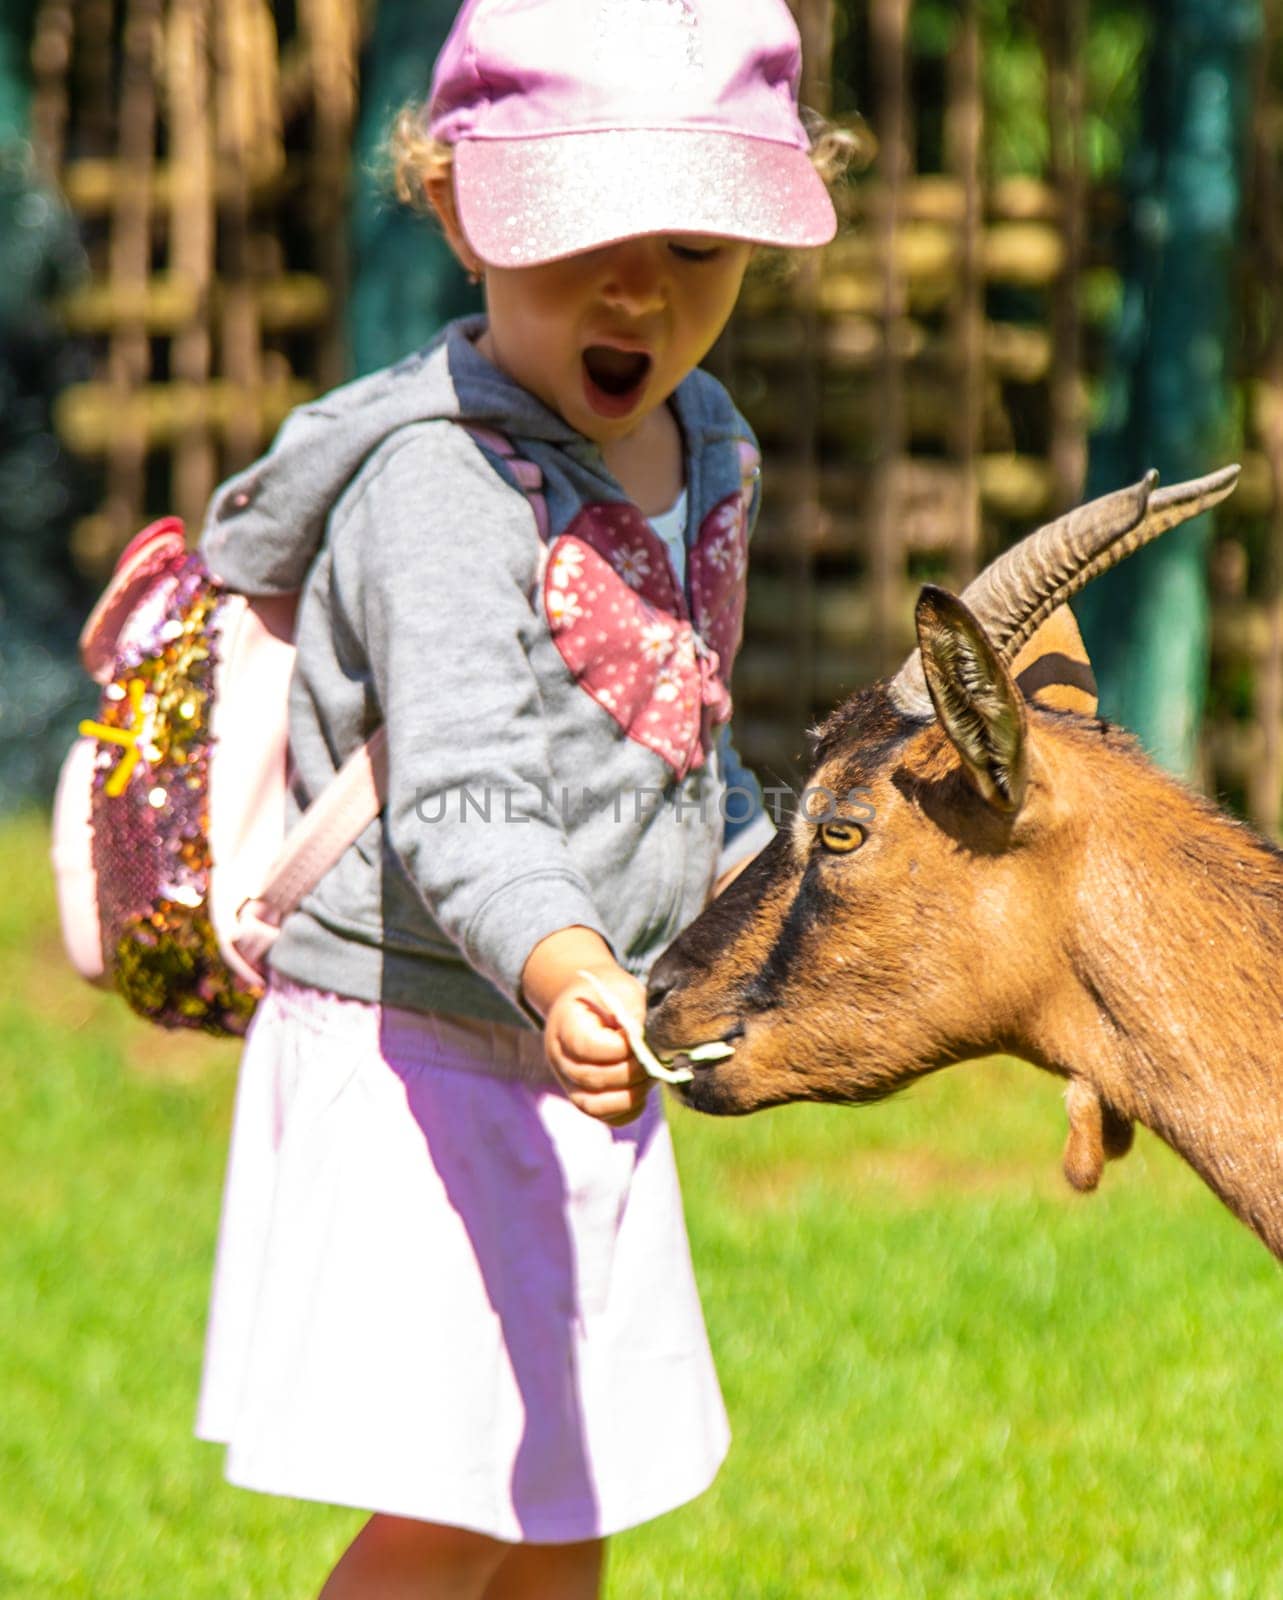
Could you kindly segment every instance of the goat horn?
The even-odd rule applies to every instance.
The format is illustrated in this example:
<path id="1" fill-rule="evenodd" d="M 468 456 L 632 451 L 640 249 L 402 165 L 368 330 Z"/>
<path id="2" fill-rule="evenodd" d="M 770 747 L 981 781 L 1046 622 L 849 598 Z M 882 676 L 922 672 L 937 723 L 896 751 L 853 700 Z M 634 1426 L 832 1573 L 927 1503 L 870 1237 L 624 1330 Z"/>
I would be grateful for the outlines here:
<path id="1" fill-rule="evenodd" d="M 1213 506 L 1231 494 L 1241 470 L 1236 463 L 1200 478 L 1155 491 L 1157 473 L 1151 470 L 1139 483 L 1093 501 L 1035 531 L 993 561 L 969 585 L 962 597 L 1005 661 L 1010 662 L 1051 612 L 1082 590 L 1086 584 L 1162 533 Z M 934 714 L 918 651 L 913 652 L 889 686 L 890 697 L 904 712 L 924 718 Z"/>

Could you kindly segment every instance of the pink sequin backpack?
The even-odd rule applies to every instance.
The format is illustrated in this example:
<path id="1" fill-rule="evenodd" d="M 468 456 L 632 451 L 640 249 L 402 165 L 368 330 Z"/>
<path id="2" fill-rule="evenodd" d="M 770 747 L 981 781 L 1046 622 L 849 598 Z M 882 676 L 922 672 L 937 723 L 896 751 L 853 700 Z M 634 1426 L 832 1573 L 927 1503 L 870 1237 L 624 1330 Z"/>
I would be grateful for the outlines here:
<path id="1" fill-rule="evenodd" d="M 97 718 L 86 722 L 61 771 L 54 806 L 52 850 L 64 944 L 74 966 L 90 981 L 117 989 L 141 1016 L 163 1025 L 241 1036 L 262 994 L 266 957 L 282 921 L 381 810 L 387 775 L 382 728 L 352 755 L 286 836 L 288 687 L 294 659 L 295 595 L 251 599 L 212 576 L 199 552 L 187 551 L 182 522 L 171 517 L 149 525 L 130 542 L 80 636 L 81 660 L 103 691 Z M 547 529 L 540 471 L 495 433 L 471 431 L 503 456 L 534 508 L 542 532 Z"/>
<path id="2" fill-rule="evenodd" d="M 284 854 L 287 690 L 293 659 L 294 596 L 253 600 L 224 588 L 186 547 L 181 521 L 166 518 L 133 538 L 80 636 L 82 660 L 103 691 L 97 720 L 86 722 L 62 769 L 54 806 L 53 853 L 64 942 L 74 966 L 89 980 L 115 986 L 140 1015 L 167 1026 L 193 1026 L 217 1033 L 243 1034 L 262 991 L 262 961 L 281 918 L 379 810 L 381 729 L 309 809 Z"/>

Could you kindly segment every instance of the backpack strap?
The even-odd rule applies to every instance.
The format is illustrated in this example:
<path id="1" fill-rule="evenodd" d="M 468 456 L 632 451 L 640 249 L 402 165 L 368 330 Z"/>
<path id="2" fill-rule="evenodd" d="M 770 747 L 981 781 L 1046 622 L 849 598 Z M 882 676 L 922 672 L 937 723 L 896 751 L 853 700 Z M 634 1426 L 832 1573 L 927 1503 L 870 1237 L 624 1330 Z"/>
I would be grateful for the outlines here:
<path id="1" fill-rule="evenodd" d="M 248 898 L 238 910 L 233 949 L 255 971 L 262 974 L 267 954 L 283 922 L 383 809 L 387 792 L 387 727 L 381 726 L 352 753 L 287 834 L 283 847 L 269 870 L 259 896 Z M 507 437 L 488 429 L 468 427 L 475 440 L 502 458 L 532 506 L 541 539 L 547 540 L 548 512 L 542 491 L 543 477 L 537 465 L 520 457 Z"/>
<path id="2" fill-rule="evenodd" d="M 289 832 L 258 897 L 247 899 L 238 910 L 233 948 L 256 972 L 262 972 L 265 958 L 283 922 L 380 812 L 386 798 L 387 776 L 386 726 L 381 726 L 351 754 Z"/>
<path id="3" fill-rule="evenodd" d="M 466 425 L 468 431 L 479 445 L 502 458 L 531 505 L 541 540 L 547 542 L 550 526 L 546 501 L 542 492 L 543 476 L 540 467 L 518 455 L 511 441 L 499 432 L 479 426 Z"/>
<path id="4" fill-rule="evenodd" d="M 752 503 L 761 479 L 761 456 L 755 445 L 747 440 L 741 439 L 738 443 L 742 503 L 746 521 L 751 512 Z"/>

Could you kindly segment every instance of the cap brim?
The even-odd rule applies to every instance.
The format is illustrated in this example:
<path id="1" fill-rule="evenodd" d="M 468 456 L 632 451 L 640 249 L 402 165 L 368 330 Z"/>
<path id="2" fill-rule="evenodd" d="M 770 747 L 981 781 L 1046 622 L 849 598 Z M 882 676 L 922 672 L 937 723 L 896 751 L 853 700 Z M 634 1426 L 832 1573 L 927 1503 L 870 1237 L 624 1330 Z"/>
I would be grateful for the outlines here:
<path id="1" fill-rule="evenodd" d="M 813 247 L 829 242 L 836 232 L 836 217 L 828 193 L 805 152 L 792 146 L 714 130 L 613 129 L 506 140 L 461 140 L 455 147 L 456 189 L 461 226 L 468 241 L 483 262 L 496 267 L 529 267 L 630 238 L 657 233 L 703 234 L 787 247 Z"/>

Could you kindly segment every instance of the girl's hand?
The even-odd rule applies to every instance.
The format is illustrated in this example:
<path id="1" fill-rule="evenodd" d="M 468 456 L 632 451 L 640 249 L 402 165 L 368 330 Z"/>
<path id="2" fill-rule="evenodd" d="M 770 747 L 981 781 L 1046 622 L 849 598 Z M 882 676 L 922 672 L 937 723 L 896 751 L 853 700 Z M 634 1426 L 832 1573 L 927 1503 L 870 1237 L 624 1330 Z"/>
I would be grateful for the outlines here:
<path id="1" fill-rule="evenodd" d="M 522 991 L 529 1004 L 545 1018 L 544 1041 L 548 1063 L 574 1104 L 582 1111 L 616 1126 L 640 1116 L 652 1081 L 634 1057 L 617 1015 L 635 1019 L 640 1029 L 645 1013 L 645 986 L 618 965 L 604 939 L 587 928 L 571 926 L 546 937 L 533 949 L 522 972 Z M 591 972 L 609 991 L 615 1004 L 608 1007 L 583 972 Z"/>
<path id="2" fill-rule="evenodd" d="M 551 1067 L 577 1108 L 614 1126 L 624 1125 L 640 1115 L 653 1082 L 632 1054 L 625 1034 L 588 978 L 577 975 L 566 984 L 549 1009 L 545 1029 L 545 1050 Z M 612 961 L 587 969 L 611 992 L 614 1012 L 631 1016 L 641 1027 L 646 1009 L 644 985 Z"/>

